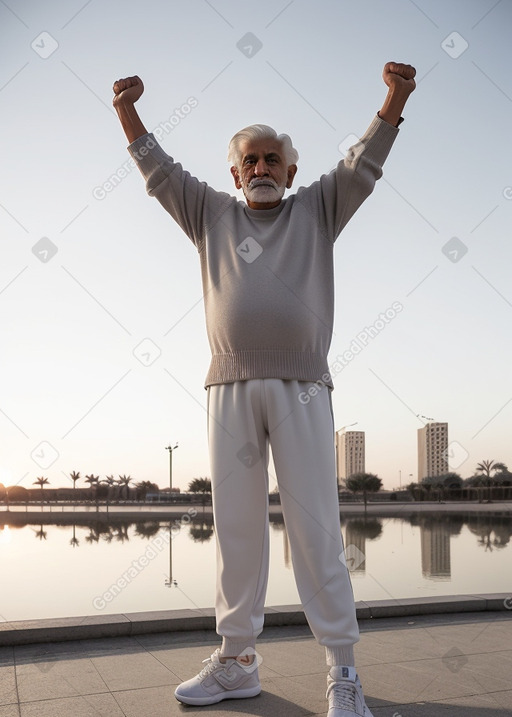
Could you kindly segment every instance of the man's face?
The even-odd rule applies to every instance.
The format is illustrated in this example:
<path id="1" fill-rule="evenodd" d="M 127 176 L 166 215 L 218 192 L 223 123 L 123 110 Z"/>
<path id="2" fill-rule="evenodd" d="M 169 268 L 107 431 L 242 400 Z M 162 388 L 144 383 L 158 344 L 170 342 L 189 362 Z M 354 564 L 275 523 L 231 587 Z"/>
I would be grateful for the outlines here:
<path id="1" fill-rule="evenodd" d="M 247 140 L 240 145 L 242 158 L 240 168 L 232 167 L 231 171 L 237 188 L 243 190 L 248 206 L 253 209 L 271 209 L 279 204 L 286 188 L 290 188 L 297 169 L 296 165 L 287 166 L 281 143 L 280 141 L 270 138 L 264 138 L 255 140 Z"/>

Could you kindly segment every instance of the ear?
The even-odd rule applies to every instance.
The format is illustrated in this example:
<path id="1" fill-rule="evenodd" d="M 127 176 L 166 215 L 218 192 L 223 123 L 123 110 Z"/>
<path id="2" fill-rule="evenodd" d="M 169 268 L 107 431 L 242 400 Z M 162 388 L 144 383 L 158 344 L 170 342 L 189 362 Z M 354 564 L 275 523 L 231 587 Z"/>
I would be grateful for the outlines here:
<path id="1" fill-rule="evenodd" d="M 297 171 L 297 165 L 289 165 L 287 169 L 287 179 L 286 188 L 291 188 L 295 175 Z"/>
<path id="2" fill-rule="evenodd" d="M 241 184 L 239 172 L 235 166 L 232 166 L 230 169 L 232 176 L 233 176 L 235 185 L 237 189 L 241 189 L 242 188 L 242 184 Z"/>

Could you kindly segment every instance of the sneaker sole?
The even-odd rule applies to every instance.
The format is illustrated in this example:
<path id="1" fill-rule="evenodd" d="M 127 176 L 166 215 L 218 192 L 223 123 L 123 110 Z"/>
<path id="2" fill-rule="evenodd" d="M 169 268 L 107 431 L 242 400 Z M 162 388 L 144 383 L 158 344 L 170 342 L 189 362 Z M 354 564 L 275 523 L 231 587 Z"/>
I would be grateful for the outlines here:
<path id="1" fill-rule="evenodd" d="M 261 690 L 261 686 L 259 684 L 257 687 L 227 691 L 214 696 L 202 697 L 191 697 L 180 695 L 177 689 L 174 694 L 174 695 L 177 700 L 185 704 L 200 706 L 214 704 L 226 699 L 240 699 L 254 697 L 260 694 Z"/>

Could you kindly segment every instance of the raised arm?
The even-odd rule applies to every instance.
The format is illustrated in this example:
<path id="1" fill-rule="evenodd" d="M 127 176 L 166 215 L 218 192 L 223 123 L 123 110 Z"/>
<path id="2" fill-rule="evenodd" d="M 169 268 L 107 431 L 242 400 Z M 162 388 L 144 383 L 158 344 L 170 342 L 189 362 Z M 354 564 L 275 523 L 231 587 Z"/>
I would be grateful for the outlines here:
<path id="1" fill-rule="evenodd" d="M 113 105 L 117 112 L 123 129 L 130 144 L 143 135 L 147 134 L 147 130 L 141 120 L 134 106 L 144 91 L 144 86 L 141 79 L 137 76 L 133 76 L 116 81 L 113 86 L 113 90 L 115 94 L 113 100 Z"/>
<path id="2" fill-rule="evenodd" d="M 383 79 L 388 88 L 388 93 L 383 105 L 378 114 L 383 120 L 396 127 L 398 124 L 403 110 L 409 96 L 414 90 L 416 86 L 414 79 L 416 72 L 415 68 L 410 65 L 401 63 L 389 62 L 384 66 L 383 75 Z"/>

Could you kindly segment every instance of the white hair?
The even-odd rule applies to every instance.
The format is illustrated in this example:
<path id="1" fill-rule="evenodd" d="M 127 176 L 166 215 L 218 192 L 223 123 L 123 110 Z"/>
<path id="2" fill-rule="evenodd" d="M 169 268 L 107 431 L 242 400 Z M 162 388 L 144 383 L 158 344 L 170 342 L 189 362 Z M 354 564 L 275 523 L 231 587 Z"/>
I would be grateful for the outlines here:
<path id="1" fill-rule="evenodd" d="M 241 143 L 247 140 L 268 139 L 274 139 L 280 142 L 283 149 L 285 159 L 287 166 L 297 164 L 299 156 L 297 150 L 293 147 L 291 139 L 288 134 L 281 134 L 277 135 L 276 131 L 271 127 L 263 124 L 255 124 L 242 129 L 233 136 L 229 144 L 228 153 L 228 161 L 239 170 L 241 165 L 242 157 L 240 147 Z"/>

